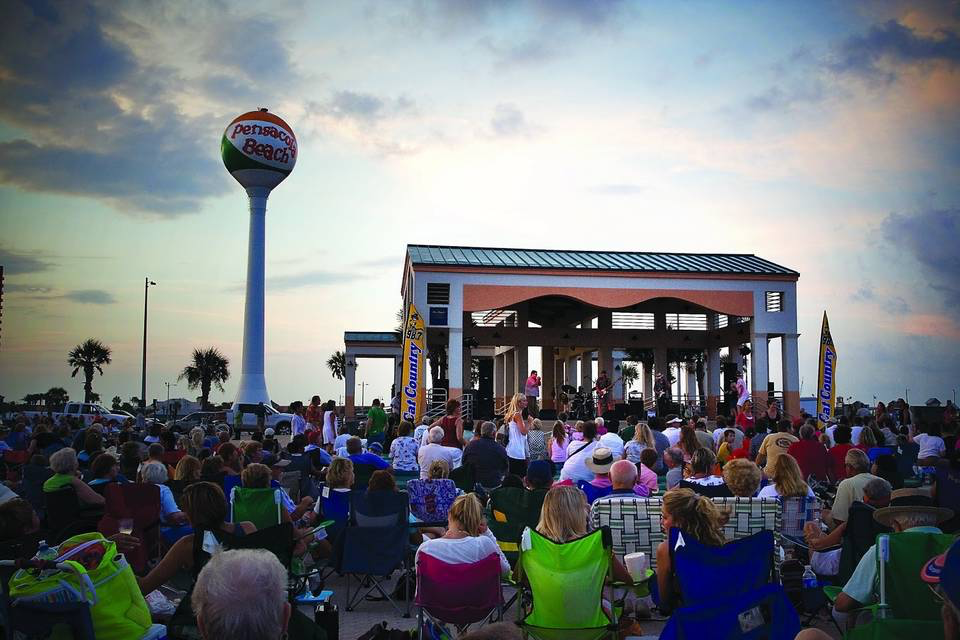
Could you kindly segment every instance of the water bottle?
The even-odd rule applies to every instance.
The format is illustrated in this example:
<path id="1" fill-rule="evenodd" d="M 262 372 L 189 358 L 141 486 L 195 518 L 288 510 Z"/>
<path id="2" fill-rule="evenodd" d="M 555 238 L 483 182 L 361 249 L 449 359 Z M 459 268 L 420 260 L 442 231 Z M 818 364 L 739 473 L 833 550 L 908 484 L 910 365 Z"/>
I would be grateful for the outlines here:
<path id="1" fill-rule="evenodd" d="M 814 590 L 818 588 L 818 579 L 814 571 L 812 570 L 811 565 L 806 565 L 802 577 L 802 585 L 805 590 Z"/>
<path id="2" fill-rule="evenodd" d="M 814 571 L 812 570 L 811 565 L 806 565 L 802 577 L 802 600 L 804 611 L 811 612 L 818 610 L 818 579 Z"/>

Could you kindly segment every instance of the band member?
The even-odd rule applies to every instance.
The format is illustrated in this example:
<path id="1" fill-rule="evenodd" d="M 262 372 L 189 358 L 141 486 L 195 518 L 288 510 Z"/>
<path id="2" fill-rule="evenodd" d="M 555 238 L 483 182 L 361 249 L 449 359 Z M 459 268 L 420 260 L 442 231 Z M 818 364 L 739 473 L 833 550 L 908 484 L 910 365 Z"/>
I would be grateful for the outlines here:
<path id="1" fill-rule="evenodd" d="M 669 383 L 666 379 L 663 373 L 657 373 L 655 379 L 654 390 L 654 394 L 656 398 L 657 408 L 657 413 L 659 417 L 665 416 L 669 411 L 670 398 L 669 397 Z"/>
<path id="2" fill-rule="evenodd" d="M 613 409 L 613 398 L 612 390 L 613 384 L 609 378 L 605 369 L 600 374 L 595 384 L 595 388 L 597 395 L 597 411 L 600 416 L 605 411 Z"/>

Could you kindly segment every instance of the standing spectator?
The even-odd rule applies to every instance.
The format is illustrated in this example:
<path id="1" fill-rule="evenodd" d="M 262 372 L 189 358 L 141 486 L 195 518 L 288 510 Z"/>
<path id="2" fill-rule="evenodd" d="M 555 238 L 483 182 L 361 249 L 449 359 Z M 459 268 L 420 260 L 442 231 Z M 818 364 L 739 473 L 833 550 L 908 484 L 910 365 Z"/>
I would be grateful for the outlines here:
<path id="1" fill-rule="evenodd" d="M 832 481 L 839 482 L 846 478 L 846 469 L 845 465 L 846 455 L 849 450 L 853 448 L 850 442 L 851 436 L 851 430 L 849 426 L 843 425 L 838 425 L 834 431 L 833 436 L 835 443 L 828 451 L 832 462 Z"/>
<path id="2" fill-rule="evenodd" d="M 336 438 L 336 405 L 333 400 L 329 400 L 326 404 L 323 414 L 322 441 L 324 446 L 330 445 L 331 449 Z"/>
<path id="3" fill-rule="evenodd" d="M 717 462 L 722 466 L 726 464 L 731 458 L 735 449 L 735 441 L 736 437 L 734 429 L 726 429 L 724 433 L 724 438 L 717 450 Z"/>
<path id="4" fill-rule="evenodd" d="M 527 436 L 529 420 L 530 420 L 526 405 L 528 401 L 524 395 L 518 393 L 513 396 L 505 413 L 504 421 L 508 439 L 506 449 L 507 454 L 510 459 L 510 473 L 521 477 L 525 476 L 528 457 Z"/>
<path id="5" fill-rule="evenodd" d="M 379 399 L 374 399 L 371 407 L 367 414 L 367 430 L 366 434 L 368 445 L 373 442 L 378 442 L 383 444 L 385 435 L 385 430 L 387 422 L 387 417 Z"/>
<path id="6" fill-rule="evenodd" d="M 461 411 L 461 402 L 457 399 L 449 399 L 446 404 L 444 416 L 433 423 L 430 428 L 437 427 L 442 428 L 444 435 L 441 445 L 462 449 L 465 443 L 463 433 L 463 423 Z"/>
<path id="7" fill-rule="evenodd" d="M 789 447 L 787 451 L 797 462 L 804 477 L 812 476 L 821 481 L 828 481 L 833 471 L 833 461 L 829 453 L 821 442 L 816 438 L 816 431 L 813 425 L 807 423 L 800 427 L 800 440 Z"/>
<path id="8" fill-rule="evenodd" d="M 310 429 L 321 429 L 323 425 L 323 408 L 320 403 L 320 398 L 318 395 L 314 395 L 311 399 L 310 403 L 306 409 L 305 416 L 306 421 L 311 425 Z"/>
<path id="9" fill-rule="evenodd" d="M 768 477 L 772 476 L 777 457 L 787 452 L 790 446 L 800 440 L 791 433 L 792 426 L 789 420 L 781 420 L 778 424 L 778 432 L 767 435 L 760 447 L 757 458 L 757 464 L 764 466 L 764 471 Z"/>
<path id="10" fill-rule="evenodd" d="M 291 427 L 291 435 L 296 436 L 301 434 L 305 434 L 308 428 L 308 423 L 304 416 L 305 412 L 302 402 L 296 401 L 290 404 L 289 408 L 293 415 Z"/>
<path id="11" fill-rule="evenodd" d="M 411 436 L 412 424 L 405 420 L 400 422 L 398 429 L 398 437 L 391 442 L 390 451 L 391 463 L 395 471 L 400 472 L 419 472 L 419 467 L 417 461 L 417 455 L 419 447 L 419 443 Z"/>
<path id="12" fill-rule="evenodd" d="M 732 429 L 735 433 L 735 437 L 733 450 L 739 449 L 743 446 L 744 432 L 738 429 L 734 426 L 728 426 L 727 419 L 718 415 L 716 421 L 716 427 L 713 432 L 714 449 L 718 449 L 725 436 L 726 429 Z"/>
<path id="13" fill-rule="evenodd" d="M 532 370 L 525 383 L 525 394 L 527 401 L 527 406 L 531 414 L 535 417 L 539 415 L 538 406 L 538 401 L 540 394 L 540 388 L 542 383 L 541 379 L 538 375 L 536 370 Z"/>

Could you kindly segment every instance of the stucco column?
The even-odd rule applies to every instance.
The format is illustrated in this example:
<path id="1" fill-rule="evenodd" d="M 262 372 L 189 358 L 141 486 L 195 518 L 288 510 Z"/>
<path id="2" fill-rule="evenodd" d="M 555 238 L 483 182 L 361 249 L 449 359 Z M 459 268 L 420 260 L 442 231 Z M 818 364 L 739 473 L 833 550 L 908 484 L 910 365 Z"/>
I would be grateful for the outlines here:
<path id="1" fill-rule="evenodd" d="M 354 398 L 356 383 L 356 361 L 351 357 L 347 357 L 344 380 L 345 388 L 344 397 L 345 417 L 355 417 L 355 402 Z"/>
<path id="2" fill-rule="evenodd" d="M 542 361 L 541 365 L 543 370 L 540 374 L 542 379 L 540 403 L 542 408 L 551 409 L 555 409 L 555 403 L 553 395 L 556 382 L 556 370 L 554 354 L 554 347 L 550 346 L 542 346 Z"/>
<path id="3" fill-rule="evenodd" d="M 683 367 L 686 375 L 686 388 L 685 390 L 687 403 L 692 400 L 696 402 L 698 398 L 696 384 L 696 370 L 684 363 Z"/>
<path id="4" fill-rule="evenodd" d="M 448 385 L 448 399 L 459 398 L 462 396 L 463 384 L 464 380 L 463 375 L 463 358 L 464 354 L 463 341 L 463 329 L 455 326 L 448 329 L 448 343 L 447 356 L 448 360 L 447 373 L 449 378 Z"/>
<path id="5" fill-rule="evenodd" d="M 580 386 L 583 386 L 585 392 L 588 392 L 592 387 L 593 382 L 592 373 L 593 352 L 585 352 L 581 357 L 580 380 Z"/>
<path id="6" fill-rule="evenodd" d="M 515 353 L 515 384 L 510 393 L 523 393 L 525 389 L 525 382 L 530 373 L 530 369 L 528 363 L 528 346 L 525 344 L 516 346 Z"/>
<path id="7" fill-rule="evenodd" d="M 621 379 L 615 383 L 613 390 L 613 398 L 615 403 L 624 403 L 625 387 L 623 380 Z M 622 369 L 623 360 L 618 357 L 614 357 L 612 361 L 612 368 L 610 372 L 611 379 L 616 381 L 618 378 L 622 378 L 622 371 L 618 371 L 618 369 Z"/>
<path id="8" fill-rule="evenodd" d="M 783 383 L 784 411 L 788 417 L 798 417 L 800 412 L 799 372 L 798 351 L 798 334 L 785 334 L 781 340 L 782 377 Z"/>
<path id="9" fill-rule="evenodd" d="M 721 389 L 721 371 L 720 350 L 717 348 L 709 348 L 707 351 L 705 364 L 706 368 L 704 379 L 706 400 L 707 404 L 707 414 L 710 419 L 715 419 L 717 415 L 718 404 L 722 396 Z"/>
<path id="10" fill-rule="evenodd" d="M 565 378 L 566 384 L 575 387 L 578 385 L 577 364 L 577 357 L 567 357 L 565 363 Z"/>
<path id="11" fill-rule="evenodd" d="M 504 355 L 505 360 L 504 395 L 503 395 L 505 402 L 509 402 L 512 397 L 516 392 L 517 385 L 515 363 L 517 350 L 514 348 L 506 352 Z"/>
<path id="12" fill-rule="evenodd" d="M 654 396 L 653 388 L 653 370 L 651 366 L 641 364 L 643 369 L 642 374 L 643 378 L 643 397 L 645 405 L 652 400 Z"/>
<path id="13" fill-rule="evenodd" d="M 767 333 L 751 333 L 751 354 L 750 358 L 751 368 L 751 388 L 754 407 L 759 411 L 766 408 L 769 397 L 767 388 L 769 379 L 769 374 Z"/>
<path id="14" fill-rule="evenodd" d="M 494 356 L 494 398 L 495 407 L 502 405 L 505 394 L 505 368 L 506 354 L 502 353 Z"/>

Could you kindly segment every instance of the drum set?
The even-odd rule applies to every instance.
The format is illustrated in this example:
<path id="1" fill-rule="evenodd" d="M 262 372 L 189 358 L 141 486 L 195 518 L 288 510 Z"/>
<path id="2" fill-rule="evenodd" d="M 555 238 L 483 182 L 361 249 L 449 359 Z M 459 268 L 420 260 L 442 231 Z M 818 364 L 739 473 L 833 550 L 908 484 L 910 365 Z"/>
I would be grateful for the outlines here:
<path id="1" fill-rule="evenodd" d="M 560 399 L 563 406 L 569 405 L 568 412 L 571 420 L 590 420 L 596 418 L 596 404 L 592 392 L 585 392 L 570 385 L 561 385 L 561 395 Z"/>

